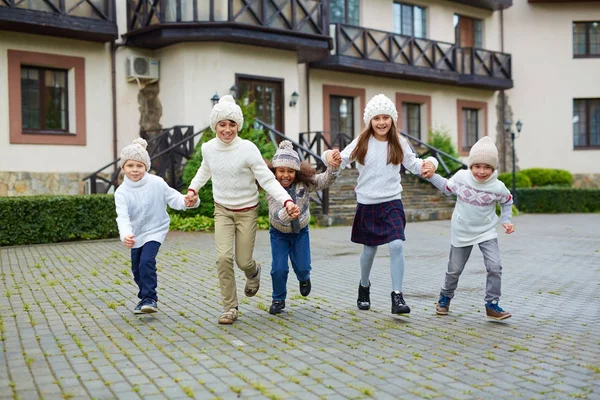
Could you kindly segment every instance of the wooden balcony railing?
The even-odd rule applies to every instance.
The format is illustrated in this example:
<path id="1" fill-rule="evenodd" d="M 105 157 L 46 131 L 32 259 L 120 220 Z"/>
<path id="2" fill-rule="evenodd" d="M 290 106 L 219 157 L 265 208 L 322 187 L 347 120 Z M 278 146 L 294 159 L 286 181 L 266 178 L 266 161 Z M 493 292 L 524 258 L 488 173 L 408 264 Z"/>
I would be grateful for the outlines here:
<path id="1" fill-rule="evenodd" d="M 115 13 L 115 0 L 0 0 L 0 25 L 3 29 L 38 34 L 104 42 L 113 40 L 117 38 L 117 29 Z"/>
<path id="2" fill-rule="evenodd" d="M 375 75 L 414 79 L 444 83 L 462 84 L 472 86 L 488 86 L 494 88 L 507 88 L 512 86 L 511 58 L 510 54 L 474 48 L 460 48 L 456 44 L 408 36 L 357 26 L 334 23 L 333 27 L 335 48 L 329 60 L 315 63 L 314 67 L 360 72 L 370 72 Z"/>

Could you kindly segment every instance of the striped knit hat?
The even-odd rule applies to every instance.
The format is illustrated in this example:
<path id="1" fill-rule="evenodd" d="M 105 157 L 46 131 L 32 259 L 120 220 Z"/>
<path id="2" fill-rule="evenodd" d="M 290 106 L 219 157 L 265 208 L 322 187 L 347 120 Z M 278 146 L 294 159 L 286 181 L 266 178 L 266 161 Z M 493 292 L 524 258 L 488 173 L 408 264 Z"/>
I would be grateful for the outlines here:
<path id="1" fill-rule="evenodd" d="M 301 170 L 300 169 L 300 161 L 298 153 L 294 150 L 293 145 L 290 141 L 284 139 L 279 145 L 279 147 L 275 154 L 273 158 L 272 163 L 273 168 L 282 167 L 286 167 L 291 168 L 297 171 Z"/>

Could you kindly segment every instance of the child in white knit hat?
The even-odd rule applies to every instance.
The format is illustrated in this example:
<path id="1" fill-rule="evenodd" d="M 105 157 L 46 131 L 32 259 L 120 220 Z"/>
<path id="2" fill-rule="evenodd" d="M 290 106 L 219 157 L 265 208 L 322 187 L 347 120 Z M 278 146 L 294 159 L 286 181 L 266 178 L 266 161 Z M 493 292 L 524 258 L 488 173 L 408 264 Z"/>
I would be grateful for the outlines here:
<path id="1" fill-rule="evenodd" d="M 211 129 L 216 132 L 216 137 L 202 145 L 202 163 L 190 184 L 186 198 L 186 204 L 193 204 L 198 198 L 198 190 L 204 186 L 208 180 L 212 178 L 212 187 L 215 204 L 215 243 L 217 255 L 216 263 L 224 310 L 218 318 L 219 324 L 232 324 L 238 317 L 238 302 L 233 264 L 234 256 L 237 265 L 246 275 L 245 296 L 252 297 L 259 291 L 261 267 L 254 259 L 253 254 L 257 225 L 259 194 L 256 182 L 270 195 L 291 214 L 299 212 L 298 208 L 267 166 L 257 146 L 250 141 L 242 139 L 237 135 L 243 126 L 243 113 L 231 95 L 222 96 L 212 110 L 210 120 Z"/>
<path id="2" fill-rule="evenodd" d="M 168 186 L 162 178 L 148 173 L 150 166 L 150 158 L 146 149 L 147 143 L 144 139 L 138 138 L 122 150 L 119 163 L 124 175 L 123 183 L 117 188 L 114 196 L 119 234 L 126 247 L 131 249 L 132 272 L 138 288 L 138 296 L 140 300 L 134 309 L 134 314 L 153 313 L 158 310 L 156 255 L 168 232 L 170 219 L 166 211 L 167 205 L 174 209 L 181 210 L 187 210 L 184 200 L 184 196 L 176 190 Z M 194 208 L 200 205 L 199 200 L 189 206 Z"/>
<path id="3" fill-rule="evenodd" d="M 378 247 L 384 244 L 388 244 L 390 255 L 391 287 L 391 313 L 396 314 L 410 313 L 410 309 L 403 297 L 402 289 L 405 263 L 403 250 L 404 232 L 406 221 L 401 196 L 402 190 L 400 170 L 402 166 L 413 173 L 425 177 L 431 177 L 439 164 L 435 158 L 430 157 L 423 161 L 417 157 L 406 140 L 400 136 L 397 127 L 398 112 L 393 102 L 382 93 L 373 97 L 368 103 L 364 112 L 365 129 L 341 152 L 342 162 L 340 169 L 344 169 L 350 163 L 356 161 L 359 176 L 355 190 L 358 204 L 352 229 L 351 241 L 364 245 L 360 260 L 361 278 L 359 283 L 357 305 L 360 310 L 370 310 L 370 273 Z M 327 150 L 322 157 L 325 163 L 331 162 L 332 150 Z"/>
<path id="4" fill-rule="evenodd" d="M 451 245 L 448 268 L 435 311 L 439 315 L 448 315 L 450 302 L 458 285 L 459 278 L 471 253 L 473 245 L 478 245 L 483 257 L 487 272 L 485 302 L 486 315 L 492 319 L 501 320 L 511 317 L 510 313 L 502 309 L 498 303 L 501 293 L 501 279 L 502 269 L 496 228 L 498 221 L 496 214 L 496 203 L 501 205 L 501 221 L 506 234 L 514 233 L 514 226 L 511 222 L 513 198 L 506 186 L 497 177 L 498 151 L 492 140 L 486 135 L 471 147 L 468 162 L 469 170 L 460 170 L 451 179 L 446 179 L 436 174 L 430 179 L 431 183 L 448 195 L 457 195 L 457 200 L 451 223 Z"/>
<path id="5" fill-rule="evenodd" d="M 315 169 L 306 161 L 301 162 L 298 154 L 290 141 L 285 140 L 280 143 L 271 163 L 271 168 L 280 184 L 287 190 L 293 200 L 299 208 L 299 214 L 290 215 L 287 211 L 275 198 L 268 194 L 270 230 L 270 236 L 272 259 L 271 273 L 273 289 L 272 296 L 272 304 L 269 310 L 270 314 L 280 314 L 285 307 L 287 278 L 289 271 L 288 257 L 291 261 L 293 269 L 299 282 L 299 289 L 302 296 L 308 296 L 311 290 L 310 272 L 311 268 L 310 243 L 308 228 L 310 217 L 310 193 L 327 188 L 334 183 L 341 160 L 339 151 L 334 153 L 333 158 L 325 172 L 317 174 Z"/>

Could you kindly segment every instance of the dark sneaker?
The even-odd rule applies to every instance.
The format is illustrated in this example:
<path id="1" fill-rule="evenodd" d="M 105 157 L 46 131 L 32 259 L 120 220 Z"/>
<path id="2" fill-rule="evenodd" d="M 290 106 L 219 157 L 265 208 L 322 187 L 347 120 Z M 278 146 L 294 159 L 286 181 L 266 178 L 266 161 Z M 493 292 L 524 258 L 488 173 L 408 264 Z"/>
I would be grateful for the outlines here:
<path id="1" fill-rule="evenodd" d="M 285 300 L 280 300 L 282 301 L 277 300 L 273 300 L 271 306 L 269 310 L 269 313 L 274 315 L 282 313 L 283 309 L 285 309 Z"/>
<path id="2" fill-rule="evenodd" d="M 136 306 L 133 310 L 133 313 L 136 314 L 142 314 L 142 306 L 143 300 L 141 300 Z"/>
<path id="3" fill-rule="evenodd" d="M 494 300 L 485 304 L 486 312 L 487 317 L 492 319 L 499 320 L 503 320 L 511 317 L 510 313 L 503 310 L 498 304 L 498 300 Z"/>
<path id="4" fill-rule="evenodd" d="M 452 299 L 442 294 L 440 294 L 440 297 L 436 305 L 436 314 L 441 315 L 447 315 L 449 310 L 449 305 L 451 300 Z"/>
<path id="5" fill-rule="evenodd" d="M 392 302 L 391 313 L 394 314 L 401 314 L 410 313 L 410 309 L 408 305 L 407 306 L 405 301 L 404 301 L 402 293 L 391 292 L 391 298 Z"/>
<path id="6" fill-rule="evenodd" d="M 311 283 L 310 279 L 306 280 L 308 281 L 300 282 L 299 286 L 300 294 L 305 297 L 309 295 L 311 291 Z"/>
<path id="7" fill-rule="evenodd" d="M 359 283 L 358 295 L 357 304 L 358 308 L 362 310 L 369 310 L 371 305 L 370 300 L 370 284 L 368 287 L 364 287 Z"/>
<path id="8" fill-rule="evenodd" d="M 252 278 L 247 278 L 247 281 L 245 286 L 245 290 L 244 292 L 247 297 L 253 297 L 258 291 L 260 287 L 260 280 L 261 268 L 260 264 L 256 264 L 256 271 Z"/>
<path id="9" fill-rule="evenodd" d="M 142 304 L 141 309 L 142 313 L 154 313 L 158 311 L 158 309 L 157 302 L 151 299 L 145 299 L 143 303 Z"/>

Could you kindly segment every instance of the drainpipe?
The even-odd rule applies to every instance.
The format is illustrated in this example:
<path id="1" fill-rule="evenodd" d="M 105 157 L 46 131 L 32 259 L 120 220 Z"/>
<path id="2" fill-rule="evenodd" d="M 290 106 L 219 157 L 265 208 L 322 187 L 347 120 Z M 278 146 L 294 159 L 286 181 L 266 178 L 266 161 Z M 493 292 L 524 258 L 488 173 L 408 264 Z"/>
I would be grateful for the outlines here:
<path id="1" fill-rule="evenodd" d="M 307 61 L 305 70 L 306 92 L 306 102 L 307 108 L 306 106 L 307 116 L 307 132 L 311 132 L 310 121 L 310 88 L 309 75 L 310 77 L 309 68 L 309 64 Z"/>
<path id="2" fill-rule="evenodd" d="M 505 173 L 507 171 L 507 167 L 506 144 L 506 133 L 504 129 L 504 121 L 506 114 L 506 110 L 505 91 L 500 89 L 501 102 L 500 106 L 501 110 L 501 122 L 500 120 L 502 135 L 502 162 Z M 501 52 L 504 53 L 504 27 L 503 8 L 500 11 L 500 44 Z"/>
<path id="3" fill-rule="evenodd" d="M 111 79 L 112 101 L 112 108 L 113 118 L 112 122 L 113 136 L 113 160 L 116 160 L 118 157 L 118 151 L 117 128 L 117 104 L 116 81 L 116 50 L 120 47 L 127 45 L 125 42 L 111 42 L 111 48 L 110 52 L 111 56 Z"/>

